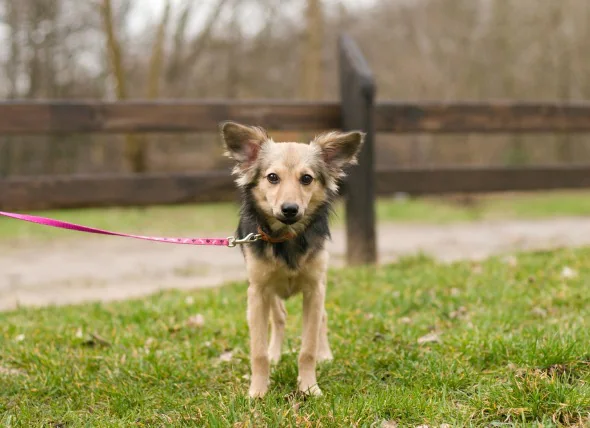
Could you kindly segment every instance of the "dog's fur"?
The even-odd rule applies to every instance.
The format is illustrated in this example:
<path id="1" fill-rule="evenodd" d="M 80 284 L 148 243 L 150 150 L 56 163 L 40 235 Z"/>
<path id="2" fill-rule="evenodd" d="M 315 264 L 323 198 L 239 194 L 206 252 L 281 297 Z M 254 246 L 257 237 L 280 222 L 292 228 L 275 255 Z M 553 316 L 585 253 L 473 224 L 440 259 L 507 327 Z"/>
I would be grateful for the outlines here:
<path id="1" fill-rule="evenodd" d="M 316 382 L 316 362 L 333 359 L 328 340 L 327 316 L 324 305 L 328 259 L 325 243 L 330 237 L 328 218 L 333 200 L 336 194 L 338 180 L 344 175 L 343 168 L 355 162 L 365 136 L 360 132 L 330 132 L 318 136 L 310 143 L 275 143 L 262 128 L 241 125 L 233 122 L 225 122 L 220 127 L 227 155 L 237 162 L 234 171 L 242 196 L 241 215 L 237 233 L 239 237 L 262 230 L 266 240 L 260 240 L 242 247 L 249 279 L 247 316 L 250 332 L 251 380 L 250 397 L 263 397 L 267 391 L 269 383 L 270 363 L 276 363 L 280 359 L 286 316 L 284 300 L 301 291 L 303 298 L 303 322 L 302 345 L 298 361 L 299 368 L 298 389 L 304 393 L 320 395 L 321 391 Z M 297 205 L 298 211 L 294 217 L 286 218 L 285 204 Z M 271 326 L 270 344 L 268 342 L 268 329 L 269 317 Z"/>

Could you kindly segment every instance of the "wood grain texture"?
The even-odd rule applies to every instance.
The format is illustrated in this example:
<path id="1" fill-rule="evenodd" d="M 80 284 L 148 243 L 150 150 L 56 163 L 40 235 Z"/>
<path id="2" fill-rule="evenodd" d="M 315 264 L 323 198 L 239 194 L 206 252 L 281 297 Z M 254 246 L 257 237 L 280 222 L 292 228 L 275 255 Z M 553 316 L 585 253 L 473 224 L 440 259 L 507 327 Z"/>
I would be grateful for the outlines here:
<path id="1" fill-rule="evenodd" d="M 340 61 L 339 65 L 342 118 L 342 130 L 347 131 L 362 131 L 366 133 L 363 147 L 358 157 L 358 165 L 350 168 L 348 175 L 346 201 L 347 257 L 348 263 L 352 265 L 362 265 L 376 263 L 377 257 L 375 199 L 374 159 L 375 133 L 373 122 L 375 85 L 371 71 L 359 48 L 350 37 L 344 35 L 339 39 Z"/>
<path id="2" fill-rule="evenodd" d="M 376 188 L 379 195 L 390 195 L 400 191 L 414 195 L 456 193 L 477 193 L 511 191 L 527 191 L 590 188 L 590 166 L 537 166 L 533 167 L 507 168 L 503 167 L 490 167 L 416 168 L 406 168 L 378 171 Z"/>
<path id="3" fill-rule="evenodd" d="M 85 133 L 216 132 L 221 121 L 228 120 L 263 126 L 271 130 L 308 131 L 338 129 L 344 120 L 339 103 L 296 102 L 263 100 L 254 102 L 196 101 L 144 101 L 102 102 L 94 101 L 0 102 L 0 134 L 8 135 Z M 529 133 L 564 132 L 590 132 L 590 102 L 571 102 L 567 103 L 551 102 L 526 103 L 513 101 L 496 102 L 382 102 L 375 105 L 374 124 L 375 132 L 392 133 Z M 362 70 L 361 81 L 367 83 L 366 70 Z"/>
<path id="4" fill-rule="evenodd" d="M 204 173 L 127 175 L 67 176 L 46 176 L 30 178 L 14 178 L 0 181 L 0 210 L 30 210 L 64 208 L 159 205 L 231 201 L 238 201 L 238 194 L 229 171 L 213 171 Z M 480 168 L 457 167 L 451 168 L 408 168 L 377 171 L 375 175 L 375 191 L 379 196 L 389 196 L 401 191 L 414 195 L 456 193 L 478 193 L 512 191 L 525 191 L 590 188 L 590 167 L 539 166 L 541 167 L 513 168 L 494 167 Z M 350 182 L 344 181 L 341 191 L 346 195 Z"/>
<path id="5" fill-rule="evenodd" d="M 590 132 L 590 102 L 546 102 L 530 103 L 511 101 L 491 101 L 489 102 L 433 102 L 381 103 L 376 106 L 375 126 L 379 132 L 410 133 L 424 132 L 429 133 L 531 133 L 560 132 Z"/>
<path id="6" fill-rule="evenodd" d="M 95 175 L 89 176 L 46 176 L 0 180 L 0 207 L 6 210 L 30 210 L 60 208 L 104 207 L 119 206 L 142 206 L 209 202 L 237 200 L 236 188 L 228 170 L 190 174 Z"/>
<path id="7" fill-rule="evenodd" d="M 317 103 L 280 101 L 242 102 L 210 102 L 200 101 L 188 102 L 176 101 L 163 101 L 79 102 L 54 101 L 46 102 L 0 102 L 0 134 L 9 135 L 83 133 L 135 133 L 160 132 L 164 133 L 189 132 L 217 132 L 220 122 L 228 120 L 266 127 L 271 130 L 294 130 L 299 131 L 337 129 L 340 127 L 340 107 L 334 103 Z"/>

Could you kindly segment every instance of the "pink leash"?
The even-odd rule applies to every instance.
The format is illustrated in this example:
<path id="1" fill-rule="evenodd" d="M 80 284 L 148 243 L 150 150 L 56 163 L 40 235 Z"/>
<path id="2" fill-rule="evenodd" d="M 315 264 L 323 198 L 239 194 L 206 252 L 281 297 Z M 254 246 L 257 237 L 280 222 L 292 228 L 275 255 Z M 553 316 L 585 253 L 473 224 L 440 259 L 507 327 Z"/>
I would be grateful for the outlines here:
<path id="1" fill-rule="evenodd" d="M 30 215 L 5 212 L 0 211 L 0 215 L 15 219 L 52 227 L 82 232 L 106 235 L 124 237 L 166 243 L 193 245 L 225 246 L 234 247 L 239 244 L 244 244 L 256 241 L 260 239 L 260 235 L 252 233 L 241 239 L 233 237 L 223 238 L 179 238 L 157 237 L 151 237 L 127 234 L 107 231 L 75 224 L 53 219 Z"/>

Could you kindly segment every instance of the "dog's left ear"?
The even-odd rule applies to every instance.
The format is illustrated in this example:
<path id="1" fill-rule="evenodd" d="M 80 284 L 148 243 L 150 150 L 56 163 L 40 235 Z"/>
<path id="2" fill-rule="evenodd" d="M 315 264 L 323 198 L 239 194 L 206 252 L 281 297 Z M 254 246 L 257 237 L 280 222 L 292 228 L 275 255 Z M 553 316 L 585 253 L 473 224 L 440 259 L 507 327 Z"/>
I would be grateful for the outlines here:
<path id="1" fill-rule="evenodd" d="M 319 135 L 310 143 L 319 147 L 321 151 L 323 159 L 330 168 L 341 169 L 346 166 L 357 163 L 357 157 L 364 143 L 365 133 L 357 131 L 351 132 L 331 132 Z"/>
<path id="2" fill-rule="evenodd" d="M 220 128 L 227 156 L 235 160 L 241 168 L 248 168 L 256 160 L 261 146 L 266 141 L 270 139 L 263 128 L 242 125 L 234 122 L 229 121 L 221 123 Z"/>

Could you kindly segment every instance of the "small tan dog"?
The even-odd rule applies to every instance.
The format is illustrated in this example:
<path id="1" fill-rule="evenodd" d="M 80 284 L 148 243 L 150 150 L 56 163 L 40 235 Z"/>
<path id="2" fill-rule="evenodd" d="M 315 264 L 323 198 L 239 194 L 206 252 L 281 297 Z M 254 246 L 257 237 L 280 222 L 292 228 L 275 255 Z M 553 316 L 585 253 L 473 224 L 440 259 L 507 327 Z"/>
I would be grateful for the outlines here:
<path id="1" fill-rule="evenodd" d="M 336 195 L 338 180 L 344 175 L 343 167 L 355 163 L 365 135 L 360 132 L 330 132 L 318 136 L 310 143 L 274 142 L 262 128 L 246 126 L 226 121 L 220 128 L 227 155 L 237 162 L 234 170 L 237 184 L 242 192 L 242 205 L 237 237 L 243 237 L 251 233 L 259 234 L 260 239 L 243 247 L 249 281 L 247 318 L 250 332 L 251 382 L 249 393 L 250 397 L 263 397 L 269 388 L 270 364 L 280 361 L 286 315 L 284 300 L 300 292 L 303 296 L 303 322 L 302 345 L 298 360 L 298 389 L 307 394 L 322 395 L 316 380 L 316 362 L 333 359 L 328 340 L 327 316 L 324 306 L 329 256 L 324 244 L 330 237 L 328 219 L 331 205 Z M 269 316 L 271 327 L 270 344 L 268 340 Z"/>

